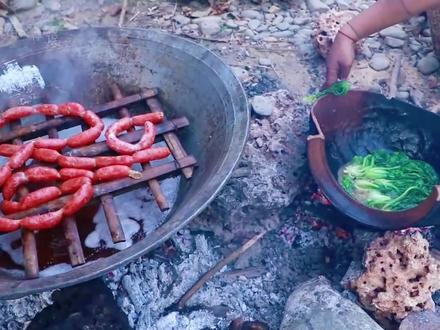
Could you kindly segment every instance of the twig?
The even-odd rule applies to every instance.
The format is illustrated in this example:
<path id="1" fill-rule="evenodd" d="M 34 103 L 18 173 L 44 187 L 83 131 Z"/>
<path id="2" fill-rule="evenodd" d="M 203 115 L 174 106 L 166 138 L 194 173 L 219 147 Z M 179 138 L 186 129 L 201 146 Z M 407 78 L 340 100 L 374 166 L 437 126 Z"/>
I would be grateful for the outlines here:
<path id="1" fill-rule="evenodd" d="M 142 11 L 137 11 L 128 21 L 128 23 L 130 23 L 136 19 L 137 17 L 141 12 Z"/>
<path id="2" fill-rule="evenodd" d="M 123 0 L 122 3 L 121 13 L 120 14 L 118 26 L 121 27 L 123 25 L 126 13 L 127 12 L 128 0 Z"/>
<path id="3" fill-rule="evenodd" d="M 178 309 L 184 308 L 189 299 L 209 280 L 225 266 L 236 259 L 249 249 L 263 237 L 267 232 L 266 230 L 256 235 L 249 240 L 239 248 L 220 261 L 211 269 L 207 272 L 186 292 L 179 300 L 176 305 Z"/>
<path id="4" fill-rule="evenodd" d="M 391 76 L 390 81 L 389 94 L 391 98 L 395 98 L 397 94 L 398 85 L 398 81 L 400 74 L 400 70 L 403 56 L 400 52 L 396 57 L 395 62 Z"/>
<path id="5" fill-rule="evenodd" d="M 19 38 L 27 38 L 28 36 L 23 27 L 21 23 L 15 15 L 10 15 L 9 18 L 10 22 L 14 28 Z"/>
<path id="6" fill-rule="evenodd" d="M 176 0 L 175 3 L 172 14 L 171 13 L 171 17 L 174 17 L 175 13 L 176 13 L 178 4 Z"/>
<path id="7" fill-rule="evenodd" d="M 188 34 L 183 33 L 183 34 L 180 35 L 196 40 L 203 40 L 213 42 L 228 43 L 228 40 L 222 39 L 218 39 L 210 38 L 195 36 Z"/>

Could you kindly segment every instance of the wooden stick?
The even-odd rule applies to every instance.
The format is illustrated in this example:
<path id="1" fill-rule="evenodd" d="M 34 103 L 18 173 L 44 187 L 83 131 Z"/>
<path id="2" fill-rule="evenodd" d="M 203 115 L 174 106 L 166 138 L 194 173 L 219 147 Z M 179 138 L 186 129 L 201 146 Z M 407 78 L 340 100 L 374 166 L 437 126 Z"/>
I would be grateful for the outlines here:
<path id="1" fill-rule="evenodd" d="M 25 274 L 28 279 L 38 278 L 39 276 L 38 254 L 35 237 L 34 232 L 23 228 L 21 231 L 22 244 L 23 248 L 24 262 Z M 20 187 L 17 192 L 19 200 L 26 196 L 29 192 L 26 187 Z M 19 122 L 15 122 L 10 125 L 12 130 L 16 128 L 16 127 L 20 126 Z M 21 146 L 22 142 L 20 139 L 15 139 L 13 143 Z"/>
<path id="2" fill-rule="evenodd" d="M 74 119 L 62 117 L 35 124 L 19 127 L 10 132 L 3 132 L 0 136 L 0 143 L 4 143 L 13 139 L 26 136 L 32 138 L 40 136 L 42 132 L 46 132 L 48 129 L 53 128 L 63 129 L 72 127 L 81 124 L 81 119 Z M 139 94 L 132 95 L 119 100 L 112 101 L 104 104 L 91 107 L 92 112 L 93 111 L 101 117 L 106 115 L 110 112 L 121 107 L 144 100 L 157 95 L 158 91 L 155 89 L 148 89 Z"/>
<path id="3" fill-rule="evenodd" d="M 153 179 L 147 182 L 150 190 L 155 200 L 161 211 L 165 211 L 169 209 L 169 204 L 161 189 L 160 184 L 158 180 Z M 113 96 L 116 100 L 123 98 L 123 94 L 119 87 L 114 83 L 111 87 Z M 130 117 L 130 114 L 127 108 L 124 107 L 119 110 L 120 117 Z M 148 169 L 150 166 L 148 162 L 141 165 L 144 170 Z"/>
<path id="4" fill-rule="evenodd" d="M 164 134 L 164 138 L 174 157 L 178 162 L 180 158 L 187 156 L 187 154 L 179 140 L 176 134 L 171 132 Z M 148 106 L 152 112 L 164 112 L 162 106 L 157 98 L 151 98 L 146 101 Z M 182 171 L 186 179 L 190 179 L 193 174 L 193 170 L 192 166 L 187 168 L 183 168 Z"/>
<path id="5" fill-rule="evenodd" d="M 111 194 L 107 194 L 100 197 L 100 200 L 103 207 L 109 229 L 112 237 L 112 241 L 115 243 L 124 242 L 126 241 L 125 234 L 121 222 L 117 213 L 113 198 Z"/>
<path id="6" fill-rule="evenodd" d="M 68 243 L 68 251 L 70 260 L 72 267 L 81 265 L 85 263 L 85 259 L 84 254 L 79 236 L 78 230 L 75 217 L 71 216 L 63 219 L 62 225 L 63 223 L 64 233 L 65 237 Z M 54 128 L 50 128 L 48 132 L 49 138 L 58 138 L 59 136 L 57 130 Z M 53 118 L 49 116 L 45 116 L 49 120 Z"/>
<path id="7" fill-rule="evenodd" d="M 401 66 L 403 55 L 404 54 L 400 53 L 396 56 L 395 61 L 395 63 L 393 69 L 390 80 L 389 95 L 391 98 L 395 98 L 397 94 L 398 86 L 398 81 L 399 79 Z"/>
<path id="8" fill-rule="evenodd" d="M 157 166 L 148 168 L 147 170 L 143 171 L 140 179 L 134 179 L 128 178 L 100 184 L 94 186 L 94 199 L 110 193 L 122 193 L 128 190 L 132 190 L 143 184 L 151 179 L 160 177 L 174 172 L 180 170 L 184 167 L 196 165 L 196 159 L 192 156 L 188 156 L 178 161 L 173 161 Z M 67 201 L 71 198 L 71 195 L 66 195 L 41 206 L 21 212 L 8 215 L 8 218 L 15 219 L 20 219 L 24 217 L 37 214 L 41 214 L 56 210 L 64 206 Z"/>
<path id="9" fill-rule="evenodd" d="M 90 157 L 105 153 L 111 151 L 106 142 L 104 141 L 87 146 L 70 150 L 62 154 L 70 156 L 86 157 Z M 185 117 L 181 117 L 156 125 L 157 135 L 160 135 L 181 128 L 185 127 L 189 125 L 189 121 Z M 139 141 L 144 132 L 143 130 L 137 130 L 118 136 L 122 140 L 127 142 L 132 143 Z"/>
<path id="10" fill-rule="evenodd" d="M 225 266 L 236 259 L 241 255 L 248 250 L 264 236 L 267 232 L 266 230 L 256 235 L 249 240 L 239 248 L 220 261 L 211 269 L 207 272 L 186 292 L 179 300 L 176 305 L 178 309 L 184 308 L 189 299 L 209 280 Z"/>
<path id="11" fill-rule="evenodd" d="M 122 6 L 120 15 L 119 20 L 118 26 L 121 28 L 123 25 L 126 13 L 127 12 L 128 0 L 122 0 Z"/>
<path id="12" fill-rule="evenodd" d="M 16 32 L 19 38 L 27 38 L 28 36 L 23 27 L 17 16 L 13 15 L 9 15 L 9 20 L 11 24 Z"/>

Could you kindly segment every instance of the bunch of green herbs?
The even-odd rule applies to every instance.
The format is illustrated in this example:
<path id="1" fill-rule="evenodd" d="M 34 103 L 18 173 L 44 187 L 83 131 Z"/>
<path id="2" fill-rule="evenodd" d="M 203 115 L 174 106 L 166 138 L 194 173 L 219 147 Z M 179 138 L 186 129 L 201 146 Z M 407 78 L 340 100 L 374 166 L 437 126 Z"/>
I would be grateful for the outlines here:
<path id="1" fill-rule="evenodd" d="M 350 83 L 347 81 L 343 80 L 335 83 L 331 86 L 315 94 L 311 95 L 305 97 L 305 101 L 311 104 L 315 103 L 320 99 L 325 96 L 331 94 L 337 96 L 344 96 L 350 91 L 351 87 Z"/>
<path id="2" fill-rule="evenodd" d="M 345 191 L 360 202 L 369 207 L 386 211 L 403 211 L 417 206 L 431 194 L 433 187 L 438 183 L 438 178 L 437 174 L 431 165 L 423 161 L 410 159 L 404 152 L 391 152 L 383 150 L 379 150 L 364 157 L 359 156 L 355 156 L 352 161 L 340 171 L 340 182 Z"/>

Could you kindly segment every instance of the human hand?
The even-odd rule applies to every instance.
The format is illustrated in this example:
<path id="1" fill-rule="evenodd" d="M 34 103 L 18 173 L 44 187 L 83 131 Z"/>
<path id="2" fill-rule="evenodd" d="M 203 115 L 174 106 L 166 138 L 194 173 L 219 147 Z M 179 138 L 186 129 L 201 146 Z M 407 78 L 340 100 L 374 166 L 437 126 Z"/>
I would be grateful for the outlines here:
<path id="1" fill-rule="evenodd" d="M 335 83 L 338 79 L 345 80 L 348 76 L 350 72 L 355 56 L 355 45 L 354 41 L 342 33 L 338 33 L 330 50 L 326 63 L 327 67 L 327 71 L 326 82 L 324 86 L 326 88 L 330 86 Z"/>

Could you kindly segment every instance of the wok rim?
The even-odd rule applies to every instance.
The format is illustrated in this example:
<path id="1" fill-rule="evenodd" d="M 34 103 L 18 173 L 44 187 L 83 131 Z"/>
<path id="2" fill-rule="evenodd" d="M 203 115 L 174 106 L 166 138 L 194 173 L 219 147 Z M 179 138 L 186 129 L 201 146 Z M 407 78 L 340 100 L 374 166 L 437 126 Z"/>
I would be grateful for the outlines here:
<path id="1" fill-rule="evenodd" d="M 55 36 L 60 38 L 78 33 L 78 31 L 96 31 L 145 33 L 146 38 L 152 34 L 161 40 L 174 39 L 178 45 L 191 46 L 206 58 L 217 63 L 215 67 L 209 66 L 217 75 L 216 69 L 221 68 L 223 72 L 229 76 L 229 84 L 224 84 L 229 96 L 239 102 L 234 108 L 234 126 L 231 136 L 231 140 L 228 147 L 228 151 L 220 162 L 219 170 L 213 179 L 217 181 L 206 199 L 197 207 L 193 210 L 192 215 L 185 218 L 176 226 L 166 232 L 162 232 L 169 221 L 163 223 L 146 237 L 160 235 L 160 239 L 152 240 L 144 239 L 135 243 L 131 247 L 117 252 L 110 256 L 87 262 L 86 264 L 73 268 L 67 272 L 55 275 L 33 279 L 18 279 L 14 278 L 6 282 L 0 283 L 0 299 L 16 299 L 31 294 L 67 287 L 94 279 L 102 276 L 117 268 L 122 267 L 150 252 L 185 226 L 202 212 L 216 197 L 228 181 L 240 160 L 248 138 L 250 122 L 250 110 L 246 93 L 241 82 L 225 62 L 211 50 L 195 42 L 173 34 L 155 29 L 104 27 L 90 27 L 71 31 L 64 31 L 54 34 L 46 34 L 39 38 L 43 42 L 49 40 Z M 7 49 L 21 44 L 36 42 L 31 39 L 24 39 L 2 48 Z M 206 61 L 201 64 L 207 66 Z M 2 58 L 1 63 L 5 62 Z M 24 54 L 28 56 L 32 54 Z"/>

